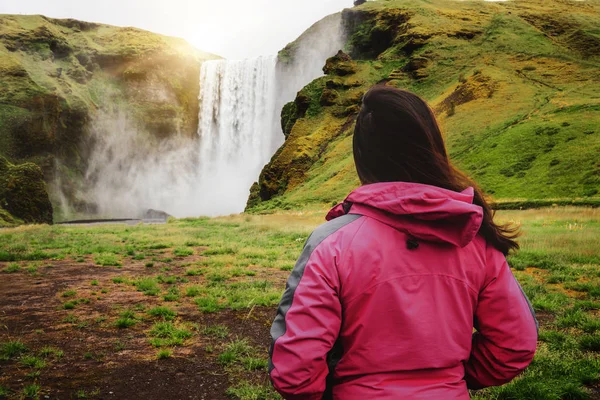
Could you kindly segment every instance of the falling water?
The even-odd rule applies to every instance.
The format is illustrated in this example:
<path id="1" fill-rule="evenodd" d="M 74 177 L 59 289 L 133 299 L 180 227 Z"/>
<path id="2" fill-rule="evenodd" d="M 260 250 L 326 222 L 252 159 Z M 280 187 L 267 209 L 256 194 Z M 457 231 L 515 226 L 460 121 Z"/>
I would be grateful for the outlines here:
<path id="1" fill-rule="evenodd" d="M 275 109 L 275 94 L 276 80 L 275 73 L 276 57 L 260 57 L 255 59 L 236 61 L 217 60 L 203 63 L 200 78 L 200 116 L 199 133 L 200 137 L 199 166 L 199 209 L 207 211 L 211 214 L 225 214 L 243 211 L 250 187 L 257 178 L 262 168 L 269 160 L 277 145 L 280 134 L 277 124 Z"/>

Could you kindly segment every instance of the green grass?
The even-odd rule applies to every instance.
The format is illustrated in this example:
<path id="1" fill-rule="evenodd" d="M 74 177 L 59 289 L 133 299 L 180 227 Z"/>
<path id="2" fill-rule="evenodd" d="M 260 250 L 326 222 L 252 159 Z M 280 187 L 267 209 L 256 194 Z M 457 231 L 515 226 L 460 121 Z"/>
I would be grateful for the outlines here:
<path id="1" fill-rule="evenodd" d="M 33 356 L 23 356 L 20 361 L 23 366 L 28 367 L 34 369 L 41 369 L 46 368 L 47 364 L 45 360 L 41 358 Z"/>
<path id="2" fill-rule="evenodd" d="M 159 317 L 166 321 L 170 321 L 173 320 L 177 316 L 177 312 L 172 309 L 168 307 L 162 306 L 158 307 L 156 307 L 149 310 L 148 309 L 148 314 L 154 317 Z"/>
<path id="3" fill-rule="evenodd" d="M 282 399 L 274 390 L 271 386 L 267 385 L 257 385 L 244 381 L 228 389 L 227 394 L 235 397 L 241 400 L 277 400 Z"/>
<path id="4" fill-rule="evenodd" d="M 180 325 L 176 325 L 172 322 L 156 322 L 148 333 L 151 337 L 150 342 L 153 346 L 157 347 L 174 346 L 179 346 L 183 345 L 185 341 L 193 336 L 193 334 L 186 326 Z"/>
<path id="5" fill-rule="evenodd" d="M 226 365 L 239 361 L 244 357 L 250 356 L 255 351 L 246 339 L 238 339 L 227 344 L 223 352 L 219 355 L 218 359 L 220 363 Z"/>
<path id="6" fill-rule="evenodd" d="M 163 295 L 163 300 L 167 302 L 175 302 L 179 300 L 180 298 L 180 293 L 178 288 L 174 286 L 168 289 L 167 293 Z"/>
<path id="7" fill-rule="evenodd" d="M 37 384 L 30 384 L 25 386 L 23 390 L 23 394 L 24 398 L 29 399 L 38 399 L 41 390 L 41 386 Z"/>
<path id="8" fill-rule="evenodd" d="M 171 357 L 172 355 L 172 351 L 167 349 L 162 349 L 157 352 L 157 359 L 161 360 L 162 359 L 166 359 Z"/>
<path id="9" fill-rule="evenodd" d="M 108 253 L 101 253 L 103 254 L 99 254 L 94 257 L 94 261 L 97 265 L 104 266 L 121 266 L 122 264 L 119 257 L 117 255 Z"/>
<path id="10" fill-rule="evenodd" d="M 21 269 L 20 265 L 15 263 L 13 263 L 11 264 L 3 270 L 4 272 L 9 273 L 15 273 L 20 271 Z"/>
<path id="11" fill-rule="evenodd" d="M 268 366 L 268 361 L 266 358 L 248 357 L 243 357 L 240 361 L 246 370 L 251 371 L 261 370 L 266 371 Z"/>
<path id="12" fill-rule="evenodd" d="M 40 357 L 47 358 L 51 358 L 60 359 L 64 356 L 64 352 L 61 350 L 55 347 L 50 346 L 46 346 L 42 348 L 41 348 L 38 353 Z"/>
<path id="13" fill-rule="evenodd" d="M 210 326 L 205 328 L 202 332 L 203 334 L 207 336 L 211 336 L 220 339 L 224 339 L 229 336 L 229 329 L 227 326 L 221 325 L 216 325 L 214 326 Z"/>
<path id="14" fill-rule="evenodd" d="M 186 289 L 186 296 L 189 297 L 195 297 L 202 293 L 202 289 L 201 287 L 196 285 L 197 286 L 191 286 L 187 288 Z"/>
<path id="15" fill-rule="evenodd" d="M 186 275 L 191 276 L 197 276 L 205 274 L 203 273 L 205 272 L 201 269 L 195 268 L 190 268 L 186 270 Z"/>
<path id="16" fill-rule="evenodd" d="M 20 355 L 28 351 L 28 347 L 24 343 L 19 340 L 12 341 L 4 342 L 0 344 L 0 360 L 8 360 Z"/>
<path id="17" fill-rule="evenodd" d="M 220 281 L 213 281 L 209 286 L 200 291 L 200 295 L 196 299 L 196 303 L 201 311 L 206 312 L 214 312 L 224 309 L 231 309 L 235 310 L 239 309 L 248 308 L 254 305 L 261 306 L 266 306 L 276 304 L 281 296 L 280 290 L 267 281 L 242 282 L 224 283 Z"/>
<path id="18" fill-rule="evenodd" d="M 133 282 L 133 284 L 137 289 L 139 291 L 143 293 L 148 296 L 155 296 L 160 293 L 160 289 L 157 278 L 152 277 L 147 278 L 141 278 Z"/>
<path id="19" fill-rule="evenodd" d="M 188 248 L 182 248 L 184 247 L 180 248 L 177 248 L 173 250 L 173 254 L 178 257 L 184 257 L 189 256 L 194 254 L 193 250 Z"/>
<path id="20" fill-rule="evenodd" d="M 75 308 L 78 303 L 77 301 L 69 301 L 64 303 L 63 304 L 63 309 L 68 310 L 70 310 L 75 309 Z"/>
<path id="21" fill-rule="evenodd" d="M 112 277 L 112 282 L 116 284 L 126 283 L 129 281 L 126 278 L 122 277 L 114 277 L 113 279 Z"/>
<path id="22" fill-rule="evenodd" d="M 63 317 L 63 322 L 67 323 L 71 323 L 73 324 L 78 322 L 79 320 L 79 319 L 75 314 L 71 313 L 69 313 L 64 319 Z"/>
<path id="23" fill-rule="evenodd" d="M 7 388 L 1 385 L 0 386 L 0 398 L 4 398 L 9 396 L 11 393 L 11 391 Z"/>
<path id="24" fill-rule="evenodd" d="M 132 310 L 126 310 L 122 312 L 121 311 L 119 319 L 116 320 L 115 326 L 120 329 L 125 329 L 135 325 L 138 323 L 138 319 L 135 314 Z"/>

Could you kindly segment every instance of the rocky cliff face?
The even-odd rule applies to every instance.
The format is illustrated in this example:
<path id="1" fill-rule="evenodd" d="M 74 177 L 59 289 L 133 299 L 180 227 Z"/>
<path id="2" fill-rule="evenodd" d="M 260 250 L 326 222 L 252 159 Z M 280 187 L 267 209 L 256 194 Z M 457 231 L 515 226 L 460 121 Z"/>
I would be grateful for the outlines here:
<path id="1" fill-rule="evenodd" d="M 492 3 L 437 0 L 426 2 L 416 1 L 371 1 L 342 13 L 348 39 L 342 52 L 328 60 L 323 60 L 325 76 L 310 83 L 282 111 L 282 127 L 287 140 L 263 171 L 250 196 L 247 209 L 257 211 L 279 208 L 321 207 L 340 200 L 358 184 L 352 158 L 352 133 L 362 94 L 374 84 L 390 85 L 418 93 L 430 102 L 447 137 L 447 146 L 454 162 L 478 181 L 488 193 L 500 200 L 517 198 L 532 199 L 597 197 L 600 190 L 600 130 L 600 101 L 597 96 L 600 86 L 600 34 L 596 28 L 600 16 L 600 4 L 589 2 L 537 1 Z"/>
<path id="2" fill-rule="evenodd" d="M 158 35 L 132 28 L 121 28 L 72 20 L 60 20 L 37 16 L 0 15 L 0 154 L 14 162 L 30 161 L 41 167 L 47 182 L 55 182 L 57 171 L 62 177 L 60 191 L 70 198 L 70 202 L 77 205 L 76 187 L 81 181 L 91 143 L 86 142 L 91 122 L 99 113 L 117 109 L 133 117 L 140 129 L 160 139 L 167 136 L 178 135 L 195 138 L 198 124 L 199 71 L 201 61 L 218 57 L 195 50 L 183 40 Z"/>

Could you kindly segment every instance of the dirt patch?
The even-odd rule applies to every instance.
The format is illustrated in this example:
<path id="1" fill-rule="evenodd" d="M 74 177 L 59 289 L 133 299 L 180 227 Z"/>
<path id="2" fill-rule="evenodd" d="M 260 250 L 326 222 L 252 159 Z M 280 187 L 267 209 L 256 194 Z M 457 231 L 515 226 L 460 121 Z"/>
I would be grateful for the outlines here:
<path id="1" fill-rule="evenodd" d="M 211 359 L 202 351 L 193 348 L 191 353 L 164 360 L 153 360 L 133 362 L 106 370 L 96 388 L 100 391 L 102 398 L 126 399 L 202 399 L 211 400 L 228 399 L 226 391 L 230 384 L 228 375 L 216 361 Z"/>
<path id="2" fill-rule="evenodd" d="M 164 303 L 159 296 L 146 296 L 127 283 L 116 284 L 111 280 L 118 276 L 133 278 L 157 273 L 139 264 L 128 264 L 121 268 L 101 267 L 88 263 L 76 263 L 68 261 L 52 261 L 43 267 L 39 267 L 37 277 L 23 272 L 0 275 L 0 343 L 19 340 L 27 346 L 29 355 L 41 357 L 40 350 L 48 345 L 63 351 L 63 357 L 46 357 L 47 366 L 39 370 L 39 376 L 35 376 L 35 370 L 24 366 L 17 357 L 0 362 L 0 385 L 12 390 L 16 399 L 25 385 L 35 383 L 41 386 L 41 397 L 69 399 L 85 394 L 86 398 L 117 399 L 227 399 L 227 389 L 238 384 L 218 360 L 221 347 L 230 340 L 245 339 L 257 350 L 259 356 L 266 358 L 270 339 L 269 328 L 276 311 L 275 307 L 255 307 L 244 310 L 202 314 L 191 298 L 183 297 L 177 302 Z M 194 335 L 179 347 L 168 348 L 172 351 L 172 357 L 158 360 L 157 355 L 158 349 L 150 345 L 148 333 L 157 318 L 149 316 L 145 311 L 157 305 L 167 306 L 178 311 L 176 321 L 194 326 Z M 127 309 L 133 311 L 138 319 L 135 325 L 126 329 L 119 329 L 114 325 L 121 312 Z M 203 335 L 203 328 L 216 325 L 226 326 L 230 335 L 222 339 Z M 244 372 L 244 379 L 257 384 L 267 384 L 266 371 Z M 64 304 L 72 299 L 83 300 L 70 310 L 63 309 Z M 173 267 L 169 274 L 184 276 L 185 268 Z M 202 282 L 203 277 L 187 277 L 193 285 Z M 71 297 L 63 297 L 66 290 L 77 292 Z M 277 274 L 283 271 L 273 270 Z"/>
<path id="3" fill-rule="evenodd" d="M 553 324 L 553 323 L 555 319 L 555 315 L 549 312 L 543 311 L 536 311 L 536 318 L 538 322 L 540 327 L 547 327 Z"/>

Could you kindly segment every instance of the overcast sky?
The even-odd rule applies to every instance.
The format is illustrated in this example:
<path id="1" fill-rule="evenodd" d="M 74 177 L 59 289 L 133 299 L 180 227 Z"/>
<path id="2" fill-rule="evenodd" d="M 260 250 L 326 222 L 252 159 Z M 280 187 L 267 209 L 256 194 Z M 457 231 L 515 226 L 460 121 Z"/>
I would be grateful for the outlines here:
<path id="1" fill-rule="evenodd" d="M 293 40 L 307 28 L 322 17 L 352 6 L 353 0 L 167 0 L 0 0 L 0 14 L 40 14 L 57 18 L 72 18 L 121 26 L 132 26 L 172 36 L 183 37 L 199 49 L 217 54 L 230 59 L 244 58 L 266 54 L 273 54 Z"/>

